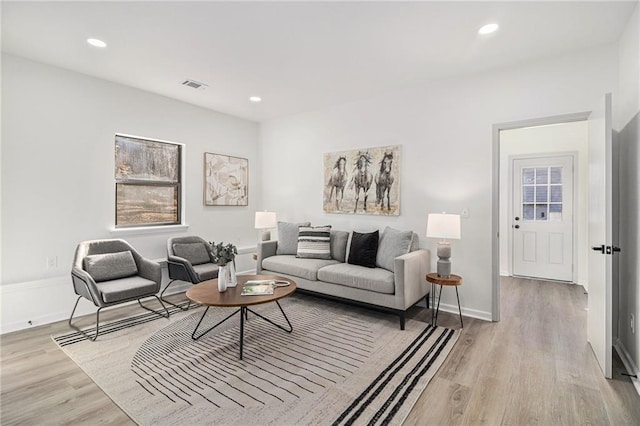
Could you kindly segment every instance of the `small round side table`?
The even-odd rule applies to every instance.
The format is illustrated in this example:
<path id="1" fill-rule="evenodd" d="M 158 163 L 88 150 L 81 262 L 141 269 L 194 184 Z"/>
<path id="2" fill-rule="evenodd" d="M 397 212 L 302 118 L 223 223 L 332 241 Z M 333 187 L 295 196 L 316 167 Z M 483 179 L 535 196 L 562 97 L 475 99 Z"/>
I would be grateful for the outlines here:
<path id="1" fill-rule="evenodd" d="M 458 304 L 459 314 L 461 324 L 461 328 L 463 328 L 463 322 L 462 318 L 458 292 L 458 286 L 462 284 L 463 280 L 461 276 L 452 274 L 448 277 L 442 277 L 435 273 L 429 273 L 426 277 L 427 281 L 433 285 L 440 285 L 440 292 L 438 296 L 438 301 L 437 308 L 435 312 L 435 316 L 432 314 L 432 321 L 434 326 L 437 325 L 437 318 L 439 310 L 440 300 L 443 286 L 454 286 L 456 291 L 456 295 Z M 436 292 L 433 292 L 434 297 Z"/>

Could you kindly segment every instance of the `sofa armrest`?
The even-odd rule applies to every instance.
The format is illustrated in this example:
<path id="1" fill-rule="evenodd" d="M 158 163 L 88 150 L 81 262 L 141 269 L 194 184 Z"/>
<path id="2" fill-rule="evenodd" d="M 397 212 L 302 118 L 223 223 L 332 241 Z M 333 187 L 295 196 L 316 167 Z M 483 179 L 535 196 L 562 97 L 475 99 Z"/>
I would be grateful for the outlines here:
<path id="1" fill-rule="evenodd" d="M 277 241 L 263 241 L 258 243 L 257 250 L 257 255 L 256 274 L 261 274 L 262 270 L 262 261 L 266 258 L 276 255 L 277 247 Z"/>
<path id="2" fill-rule="evenodd" d="M 420 249 L 398 257 L 394 258 L 394 276 L 396 296 L 399 298 L 405 309 L 409 308 L 429 293 L 429 288 L 426 277 L 430 270 L 430 252 L 425 249 Z"/>

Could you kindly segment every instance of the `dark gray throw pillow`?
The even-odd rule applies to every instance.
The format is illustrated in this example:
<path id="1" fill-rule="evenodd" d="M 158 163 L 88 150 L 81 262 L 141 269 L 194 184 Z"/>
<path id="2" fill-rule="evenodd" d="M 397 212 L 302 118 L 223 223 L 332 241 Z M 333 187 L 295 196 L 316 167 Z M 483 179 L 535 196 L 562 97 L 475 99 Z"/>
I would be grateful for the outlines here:
<path id="1" fill-rule="evenodd" d="M 278 222 L 277 226 L 278 232 L 278 239 L 276 253 L 278 255 L 297 255 L 298 236 L 299 228 L 301 226 L 309 227 L 311 222 L 298 223 Z"/>
<path id="2" fill-rule="evenodd" d="M 138 269 L 132 254 L 130 251 L 112 253 L 91 255 L 86 256 L 83 260 L 83 268 L 93 278 L 95 282 L 99 282 L 113 280 L 132 276 L 138 274 Z"/>
<path id="3" fill-rule="evenodd" d="M 173 250 L 175 255 L 179 257 L 183 258 L 187 260 L 193 265 L 197 265 L 205 263 L 211 262 L 208 249 L 205 244 L 196 242 L 197 243 L 177 243 L 173 245 Z"/>
<path id="4" fill-rule="evenodd" d="M 377 230 L 371 233 L 363 233 L 353 232 L 352 234 L 348 260 L 349 264 L 364 266 L 370 268 L 376 268 L 376 258 L 379 240 L 379 231 Z"/>

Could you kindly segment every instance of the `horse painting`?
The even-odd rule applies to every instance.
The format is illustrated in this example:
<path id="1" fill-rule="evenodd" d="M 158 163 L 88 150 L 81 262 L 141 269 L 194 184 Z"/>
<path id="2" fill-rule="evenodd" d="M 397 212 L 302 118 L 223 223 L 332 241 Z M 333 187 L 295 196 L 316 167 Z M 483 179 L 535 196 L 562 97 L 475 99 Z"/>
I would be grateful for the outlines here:
<path id="1" fill-rule="evenodd" d="M 371 163 L 371 157 L 368 151 L 359 151 L 357 159 L 355 163 L 354 174 L 352 181 L 349 187 L 355 186 L 355 201 L 354 214 L 357 210 L 361 189 L 363 192 L 364 201 L 363 206 L 365 213 L 367 210 L 367 205 L 368 191 L 371 186 L 373 179 L 372 173 L 368 171 L 368 167 Z"/>
<path id="2" fill-rule="evenodd" d="M 375 178 L 376 190 L 376 205 L 379 205 L 382 210 L 384 210 L 384 199 L 386 193 L 387 206 L 387 210 L 390 210 L 390 195 L 391 187 L 394 181 L 394 176 L 392 175 L 393 153 L 391 152 L 385 152 L 380 162 L 380 168 Z"/>
<path id="3" fill-rule="evenodd" d="M 400 145 L 385 146 L 347 150 L 335 152 L 324 153 L 322 169 L 323 182 L 321 186 L 322 190 L 322 203 L 324 212 L 341 214 L 399 216 L 400 212 L 400 202 L 402 153 Z"/>
<path id="4" fill-rule="evenodd" d="M 348 174 L 346 170 L 346 163 L 347 161 L 345 156 L 340 156 L 333 167 L 333 171 L 329 180 L 328 185 L 331 188 L 329 198 L 329 203 L 333 196 L 335 189 L 335 202 L 336 210 L 340 211 L 340 206 L 342 202 L 344 194 L 344 188 L 346 184 L 348 178 Z"/>

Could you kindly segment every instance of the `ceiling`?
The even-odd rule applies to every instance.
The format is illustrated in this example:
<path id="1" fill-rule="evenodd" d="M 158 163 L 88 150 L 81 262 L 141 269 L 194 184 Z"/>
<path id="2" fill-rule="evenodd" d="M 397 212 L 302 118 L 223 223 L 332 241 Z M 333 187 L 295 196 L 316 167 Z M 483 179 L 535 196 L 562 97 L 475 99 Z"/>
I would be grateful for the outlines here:
<path id="1" fill-rule="evenodd" d="M 2 1 L 2 51 L 127 85 L 247 119 L 261 121 L 370 97 L 390 90 L 409 87 L 434 79 L 479 72 L 614 42 L 618 39 L 637 1 L 611 2 L 481 2 L 169 2 L 163 1 L 105 2 L 20 2 Z M 490 21 L 501 25 L 497 32 L 484 37 L 477 34 L 479 28 Z M 197 90 L 181 85 L 185 78 L 208 84 L 206 90 Z M 91 36 L 109 43 L 105 50 L 89 46 L 85 40 Z M 255 95 L 264 99 L 259 103 L 250 102 L 248 98 Z"/>

